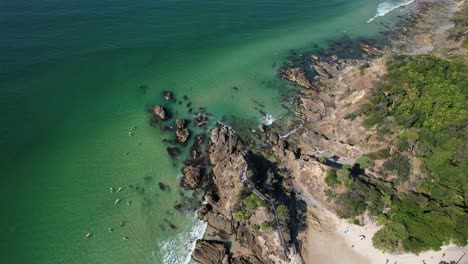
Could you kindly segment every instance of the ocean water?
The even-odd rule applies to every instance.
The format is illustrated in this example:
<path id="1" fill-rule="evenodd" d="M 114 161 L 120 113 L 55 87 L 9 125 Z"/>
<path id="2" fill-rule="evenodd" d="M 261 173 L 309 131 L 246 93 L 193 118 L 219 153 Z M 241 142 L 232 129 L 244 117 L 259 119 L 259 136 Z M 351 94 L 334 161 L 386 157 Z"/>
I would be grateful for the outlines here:
<path id="1" fill-rule="evenodd" d="M 186 104 L 190 101 L 194 111 L 203 106 L 211 116 L 211 121 L 235 122 L 245 127 L 254 128 L 260 123 L 285 118 L 289 115 L 281 103 L 281 95 L 294 89 L 274 76 L 289 55 L 327 45 L 341 38 L 376 37 L 383 28 L 382 24 L 391 25 L 410 1 L 342 0 L 299 0 L 295 1 L 263 0 L 216 1 L 210 0 L 147 0 L 135 1 L 113 0 L 92 1 L 52 0 L 1 0 L 0 6 L 0 189 L 3 215 L 0 219 L 2 263 L 186 263 L 194 240 L 203 233 L 205 225 L 196 220 L 192 211 L 179 212 L 173 208 L 187 196 L 178 186 L 181 158 L 172 161 L 166 151 L 168 144 L 162 141 L 173 136 L 149 125 L 147 109 L 154 104 L 167 105 L 175 116 L 191 118 Z M 171 90 L 183 104 L 165 102 L 160 95 L 163 90 Z M 122 192 L 110 192 L 110 187 L 123 187 Z M 270 115 L 270 120 L 262 120 L 262 110 Z M 158 186 L 160 182 L 170 187 L 163 190 Z M 87 232 L 92 233 L 91 239 L 84 239 Z M 189 101 L 180 100 L 183 95 L 188 95 Z M 125 221 L 124 227 L 119 227 L 119 221 Z M 128 134 L 133 126 L 133 137 Z"/>

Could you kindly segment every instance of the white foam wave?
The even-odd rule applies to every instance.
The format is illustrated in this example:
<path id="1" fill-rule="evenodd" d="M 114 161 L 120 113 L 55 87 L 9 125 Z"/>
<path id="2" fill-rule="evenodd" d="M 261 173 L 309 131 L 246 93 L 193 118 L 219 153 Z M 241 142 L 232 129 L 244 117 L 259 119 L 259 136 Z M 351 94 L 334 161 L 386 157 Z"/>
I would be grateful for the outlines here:
<path id="1" fill-rule="evenodd" d="M 277 120 L 274 118 L 270 115 L 270 114 L 265 113 L 262 117 L 265 124 L 265 125 L 269 125 L 274 124 L 272 123 Z"/>
<path id="2" fill-rule="evenodd" d="M 413 0 L 404 0 L 400 1 L 390 0 L 382 3 L 378 6 L 376 15 L 368 20 L 367 23 L 368 23 L 372 22 L 375 18 L 384 16 L 388 13 L 400 7 L 405 6 L 410 4 L 415 1 Z"/>
<path id="3" fill-rule="evenodd" d="M 235 134 L 237 134 L 237 132 L 230 126 L 222 122 L 223 121 L 218 121 L 218 123 L 225 127 L 229 130 L 233 132 Z"/>
<path id="4" fill-rule="evenodd" d="M 207 223 L 203 221 L 197 221 L 195 225 L 190 229 L 175 236 L 161 243 L 160 247 L 163 257 L 163 263 L 178 264 L 186 264 L 190 263 L 191 259 L 191 253 L 195 247 L 196 241 L 202 238 L 204 234 L 207 227 Z"/>

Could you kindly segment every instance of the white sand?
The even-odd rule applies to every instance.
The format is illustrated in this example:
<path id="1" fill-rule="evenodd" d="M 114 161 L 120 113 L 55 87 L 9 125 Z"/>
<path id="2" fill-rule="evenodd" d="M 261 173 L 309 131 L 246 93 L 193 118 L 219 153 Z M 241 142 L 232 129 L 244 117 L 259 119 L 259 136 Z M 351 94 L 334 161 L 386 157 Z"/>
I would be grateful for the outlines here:
<path id="1" fill-rule="evenodd" d="M 307 233 L 307 237 L 304 242 L 303 255 L 306 264 L 312 264 L 316 263 L 339 264 L 362 264 L 387 263 L 391 264 L 395 263 L 402 264 L 410 264 L 423 263 L 423 259 L 428 264 L 438 264 L 442 261 L 451 262 L 460 260 L 460 264 L 468 264 L 468 247 L 463 248 L 454 246 L 445 246 L 439 251 L 430 251 L 419 254 L 421 255 L 407 254 L 395 254 L 383 253 L 372 246 L 372 238 L 379 227 L 372 223 L 366 223 L 364 227 L 350 224 L 346 221 L 338 218 L 327 210 L 322 210 L 316 214 L 320 219 L 322 226 L 320 232 L 316 225 L 311 225 Z M 363 235 L 367 238 L 361 241 L 359 235 Z M 343 234 L 346 229 L 350 230 L 348 234 Z M 467 253 L 464 257 L 465 251 Z"/>

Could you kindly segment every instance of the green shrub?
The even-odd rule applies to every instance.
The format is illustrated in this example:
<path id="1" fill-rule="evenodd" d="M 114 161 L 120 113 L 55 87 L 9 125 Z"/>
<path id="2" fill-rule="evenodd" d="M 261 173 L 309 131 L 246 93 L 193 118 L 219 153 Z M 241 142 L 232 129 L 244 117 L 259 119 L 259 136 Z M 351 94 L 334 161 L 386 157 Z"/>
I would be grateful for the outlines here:
<path id="1" fill-rule="evenodd" d="M 251 225 L 251 227 L 252 231 L 256 232 L 259 231 L 260 227 L 259 225 L 255 224 Z"/>
<path id="2" fill-rule="evenodd" d="M 327 186 L 332 187 L 334 187 L 338 182 L 336 172 L 336 170 L 332 169 L 327 169 L 326 172 L 325 183 L 326 181 Z"/>
<path id="3" fill-rule="evenodd" d="M 353 179 L 349 170 L 344 168 L 343 168 L 336 171 L 337 181 L 340 183 L 346 185 L 344 186 L 349 186 L 352 184 L 353 180 Z"/>
<path id="4" fill-rule="evenodd" d="M 269 221 L 265 221 L 260 224 L 260 228 L 261 230 L 265 230 L 270 228 L 274 226 L 273 223 L 274 222 Z"/>
<path id="5" fill-rule="evenodd" d="M 368 155 L 363 155 L 356 160 L 356 164 L 358 164 L 362 169 L 369 168 L 374 166 L 374 162 L 372 158 Z"/>
<path id="6" fill-rule="evenodd" d="M 386 223 L 387 219 L 386 215 L 383 214 L 379 216 L 377 220 L 377 224 L 380 225 L 382 225 Z"/>
<path id="7" fill-rule="evenodd" d="M 240 210 L 236 212 L 235 211 L 234 218 L 237 222 L 245 222 L 250 219 L 251 216 L 252 215 L 241 210 Z"/>
<path id="8" fill-rule="evenodd" d="M 289 208 L 284 205 L 280 205 L 276 208 L 276 212 L 279 218 L 280 217 L 286 219 L 288 219 L 290 216 Z"/>
<path id="9" fill-rule="evenodd" d="M 253 193 L 251 194 L 245 198 L 243 202 L 244 206 L 247 211 L 252 211 L 256 209 L 256 208 L 261 206 L 261 202 L 259 198 L 254 194 Z"/>

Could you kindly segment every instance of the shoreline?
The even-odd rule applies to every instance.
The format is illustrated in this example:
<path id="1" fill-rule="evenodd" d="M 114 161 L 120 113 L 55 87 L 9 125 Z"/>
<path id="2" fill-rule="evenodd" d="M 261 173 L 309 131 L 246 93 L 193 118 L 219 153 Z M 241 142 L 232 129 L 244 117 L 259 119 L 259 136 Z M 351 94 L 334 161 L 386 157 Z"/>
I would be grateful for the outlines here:
<path id="1" fill-rule="evenodd" d="M 192 253 L 192 258 L 205 264 L 213 254 L 217 255 L 217 260 L 224 263 L 229 259 L 243 263 L 264 263 L 265 259 L 272 263 L 342 263 L 345 258 L 347 263 L 438 263 L 442 261 L 456 261 L 464 256 L 467 249 L 448 245 L 443 247 L 438 251 L 427 251 L 420 254 L 395 254 L 383 253 L 372 246 L 372 237 L 380 227 L 366 217 L 364 226 L 358 226 L 336 216 L 329 204 L 324 204 L 323 185 L 309 191 L 299 177 L 312 176 L 314 172 L 303 164 L 311 158 L 318 159 L 327 151 L 307 142 L 304 138 L 314 122 L 314 118 L 323 119 L 321 111 L 325 111 L 330 98 L 323 98 L 323 92 L 330 84 L 348 88 L 353 84 L 363 85 L 368 91 L 373 86 L 372 81 L 386 73 L 385 57 L 391 54 L 418 54 L 434 52 L 439 47 L 432 38 L 446 34 L 451 27 L 447 17 L 425 20 L 429 16 L 440 11 L 437 0 L 416 1 L 416 10 L 410 10 L 400 24 L 390 31 L 382 33 L 381 38 L 391 38 L 390 44 L 381 47 L 372 40 L 360 40 L 353 44 L 360 47 L 362 54 L 352 54 L 350 59 L 340 58 L 329 50 L 325 50 L 325 55 L 312 53 L 298 60 L 310 64 L 309 55 L 312 61 L 311 67 L 320 81 L 311 82 L 304 66 L 296 66 L 290 62 L 279 70 L 279 77 L 300 86 L 298 101 L 308 100 L 315 110 L 306 112 L 295 113 L 298 120 L 307 122 L 296 128 L 288 136 L 288 142 L 277 134 L 284 128 L 276 123 L 271 124 L 271 132 L 267 132 L 270 128 L 263 124 L 259 133 L 252 131 L 255 137 L 269 144 L 264 152 L 246 139 L 245 146 L 240 142 L 233 130 L 222 123 L 212 130 L 208 150 L 208 159 L 213 167 L 211 185 L 204 196 L 208 202 L 202 206 L 199 218 L 205 220 L 209 226 L 205 231 L 202 240 L 198 240 Z M 284 202 L 285 196 L 292 194 L 302 200 L 312 212 L 307 212 L 307 224 L 305 230 L 299 231 L 291 227 L 291 232 L 297 232 L 297 237 L 291 237 L 292 244 L 284 245 L 273 230 L 279 230 L 280 237 L 282 232 L 279 224 L 268 232 L 254 231 L 253 226 L 262 223 L 255 220 L 258 214 L 242 222 L 234 219 L 233 208 L 245 183 L 240 179 L 238 163 L 247 165 L 249 159 L 246 150 L 260 155 L 266 160 L 272 158 L 278 161 L 278 169 L 291 169 L 290 174 L 300 174 L 284 181 L 293 186 L 289 194 L 285 192 L 275 206 Z M 337 164 L 352 164 L 359 152 L 350 144 L 345 155 L 331 151 L 339 156 Z M 327 165 L 318 163 L 314 169 L 320 182 L 315 185 L 324 184 L 323 172 Z M 232 141 L 238 146 L 220 151 L 223 136 L 225 141 Z M 357 100 L 366 99 L 366 90 L 362 89 Z M 360 70 L 363 77 L 357 77 L 359 84 L 351 81 Z M 270 257 L 265 258 L 265 252 L 258 253 L 259 248 L 267 251 Z M 453 8 L 445 13 L 452 14 L 459 9 Z M 226 187 L 232 188 L 232 194 L 222 189 Z M 315 101 L 320 101 L 325 105 L 322 109 Z M 345 96 L 346 92 L 338 91 L 338 96 Z M 343 143 L 335 139 L 338 148 Z M 363 74 L 363 66 L 370 69 Z M 293 149 L 288 148 L 289 142 L 294 145 Z M 325 142 L 330 140 L 323 134 L 318 135 L 326 138 Z M 225 164 L 227 159 L 234 164 Z M 278 217 L 273 207 L 274 218 Z M 424 13 L 417 13 L 421 7 Z M 452 3 L 457 4 L 454 0 L 446 0 Z M 302 108 L 299 103 L 295 108 Z M 439 42 L 449 36 L 445 35 Z M 354 105 L 353 100 L 347 104 Z M 297 250 L 295 244 L 301 245 Z M 230 241 L 235 237 L 236 242 Z M 392 38 L 394 32 L 397 37 Z M 264 214 L 261 219 L 266 220 Z M 362 234 L 366 238 L 361 240 Z M 303 155 L 309 156 L 303 159 Z"/>
<path id="2" fill-rule="evenodd" d="M 366 217 L 366 222 L 361 226 L 350 223 L 352 220 L 341 219 L 319 201 L 317 206 L 317 199 L 312 193 L 309 198 L 315 202 L 309 205 L 314 212 L 308 215 L 308 221 L 309 227 L 306 232 L 301 250 L 305 263 L 343 263 L 343 259 L 350 264 L 397 263 L 401 264 L 424 263 L 468 263 L 467 253 L 468 247 L 461 247 L 451 244 L 442 246 L 440 250 L 425 251 L 417 255 L 412 253 L 395 254 L 391 253 L 384 253 L 373 246 L 371 237 L 381 228 L 375 222 Z M 466 54 L 457 42 L 449 38 L 450 34 L 449 30 L 454 26 L 449 18 L 462 8 L 464 1 L 455 2 L 445 10 L 441 10 L 440 6 L 434 7 L 430 5 L 438 2 L 429 0 L 417 2 L 419 8 L 427 8 L 422 15 L 418 13 L 418 18 L 413 20 L 410 29 L 405 28 L 407 37 L 412 31 L 415 35 L 410 39 L 406 38 L 396 40 L 388 48 L 399 49 L 391 53 L 414 55 L 431 54 L 442 57 Z M 458 50 L 451 50 L 450 54 L 444 54 L 445 45 L 458 47 Z M 432 19 L 424 20 L 432 14 L 443 11 L 442 15 Z M 383 57 L 380 56 L 369 61 L 370 65 Z M 365 239 L 361 240 L 361 235 L 365 235 Z M 333 248 L 333 254 L 329 249 Z M 423 5 L 429 3 L 428 7 Z M 350 66 L 355 68 L 358 66 Z"/>

